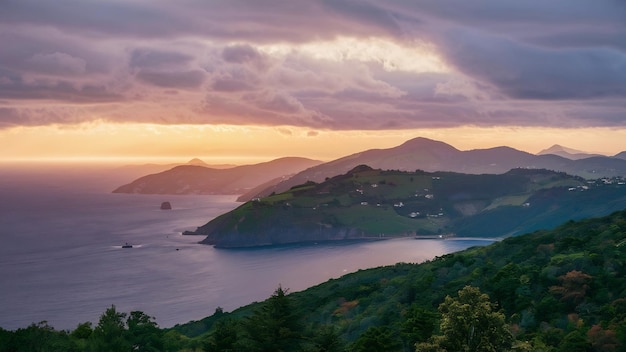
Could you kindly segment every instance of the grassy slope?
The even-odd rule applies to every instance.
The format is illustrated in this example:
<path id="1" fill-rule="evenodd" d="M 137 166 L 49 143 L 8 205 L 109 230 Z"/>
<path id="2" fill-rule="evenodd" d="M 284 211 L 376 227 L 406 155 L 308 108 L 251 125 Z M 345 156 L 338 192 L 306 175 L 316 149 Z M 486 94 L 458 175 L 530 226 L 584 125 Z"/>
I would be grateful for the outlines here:
<path id="1" fill-rule="evenodd" d="M 251 246 L 259 243 L 258 238 L 269 232 L 278 233 L 310 232 L 307 238 L 314 240 L 316 229 L 324 229 L 328 232 L 351 229 L 354 236 L 378 236 L 382 234 L 394 236 L 454 233 L 460 236 L 488 236 L 497 237 L 553 227 L 567 220 L 608 214 L 613 211 L 626 207 L 626 188 L 622 185 L 606 185 L 599 183 L 583 191 L 582 187 L 588 185 L 584 179 L 546 170 L 517 169 L 501 175 L 472 175 L 447 172 L 408 172 L 375 170 L 362 166 L 346 174 L 329 179 L 320 184 L 310 183 L 295 187 L 288 191 L 247 203 L 232 212 L 223 215 L 197 230 L 201 234 L 211 234 L 218 246 L 221 234 L 236 233 L 241 246 L 248 239 Z M 290 242 L 286 235 L 282 235 L 283 243 Z"/>

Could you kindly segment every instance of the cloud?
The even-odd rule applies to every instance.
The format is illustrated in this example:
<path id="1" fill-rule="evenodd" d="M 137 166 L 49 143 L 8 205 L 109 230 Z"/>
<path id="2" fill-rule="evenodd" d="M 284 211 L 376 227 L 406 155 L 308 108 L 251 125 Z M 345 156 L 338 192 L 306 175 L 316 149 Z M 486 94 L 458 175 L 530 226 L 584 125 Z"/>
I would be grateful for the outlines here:
<path id="1" fill-rule="evenodd" d="M 136 75 L 139 81 L 161 87 L 168 88 L 190 89 L 199 88 L 204 81 L 205 77 L 204 72 L 200 70 L 178 71 L 159 71 L 147 69 L 144 69 L 139 71 Z"/>
<path id="2" fill-rule="evenodd" d="M 248 91 L 257 89 L 259 85 L 259 77 L 255 72 L 245 69 L 227 69 L 213 74 L 211 88 L 216 91 L 225 92 L 233 92 Z"/>
<path id="3" fill-rule="evenodd" d="M 247 44 L 245 45 L 234 45 L 225 47 L 222 52 L 222 57 L 225 62 L 230 63 L 251 65 L 256 69 L 262 71 L 267 69 L 271 64 L 267 58 L 252 46 Z"/>
<path id="4" fill-rule="evenodd" d="M 508 2 L 485 0 L 478 5 L 461 0 L 440 1 L 428 0 L 361 1 L 347 0 L 282 1 L 213 0 L 178 3 L 163 1 L 79 1 L 5 0 L 0 16 L 0 98 L 1 127 L 87 121 L 97 118 L 105 120 L 162 123 L 293 125 L 314 129 L 369 129 L 471 126 L 626 126 L 626 9 L 619 0 L 594 3 L 583 0 L 569 0 Z"/>
<path id="5" fill-rule="evenodd" d="M 6 128 L 24 125 L 28 125 L 21 115 L 20 110 L 13 108 L 8 108 L 0 107 L 0 128 Z"/>
<path id="6" fill-rule="evenodd" d="M 293 135 L 293 132 L 289 129 L 282 127 L 280 128 L 278 128 L 277 131 L 281 134 L 290 136 Z"/>
<path id="7" fill-rule="evenodd" d="M 258 94 L 253 94 L 244 96 L 244 99 L 250 101 L 258 107 L 265 110 L 288 114 L 297 114 L 305 111 L 306 109 L 299 100 L 287 94 L 279 92 L 272 92 L 264 91 Z"/>
<path id="8" fill-rule="evenodd" d="M 26 61 L 30 67 L 34 70 L 45 73 L 59 75 L 78 75 L 86 72 L 86 64 L 85 60 L 67 54 L 65 53 L 55 52 L 49 54 L 39 53 L 34 55 L 28 59 Z"/>
<path id="9" fill-rule="evenodd" d="M 523 99 L 544 99 L 548 100 L 605 97 L 626 97 L 626 53 L 614 49 L 600 48 L 566 49 L 560 50 L 548 49 L 515 42 L 495 35 L 487 35 L 466 30 L 456 30 L 449 33 L 450 41 L 458 45 L 446 45 L 446 57 L 467 75 L 493 84 L 511 97 Z"/>
<path id="10" fill-rule="evenodd" d="M 131 51 L 129 66 L 132 68 L 159 68 L 182 65 L 185 66 L 193 60 L 193 56 L 181 52 L 144 48 L 136 48 Z"/>
<path id="11" fill-rule="evenodd" d="M 85 112 L 83 108 L 74 106 L 68 107 L 18 108 L 10 108 L 0 107 L 0 128 L 8 128 L 22 126 L 38 126 L 44 124 L 76 124 L 84 121 L 82 116 Z"/>
<path id="12" fill-rule="evenodd" d="M 16 72 L 0 68 L 0 99 L 15 100 L 43 100 L 78 103 L 105 102 L 121 101 L 124 100 L 123 96 L 109 90 L 106 86 L 102 85 L 87 83 L 81 84 L 63 79 L 27 79 Z"/>
<path id="13" fill-rule="evenodd" d="M 15 26 L 0 24 L 0 41 L 3 50 L 0 51 L 0 67 L 16 70 L 22 73 L 37 74 L 65 75 L 69 74 L 76 75 L 93 75 L 109 73 L 116 62 L 123 58 L 123 54 L 115 50 L 101 50 L 107 46 L 80 36 L 75 33 L 66 33 L 54 28 L 31 27 L 23 25 Z"/>

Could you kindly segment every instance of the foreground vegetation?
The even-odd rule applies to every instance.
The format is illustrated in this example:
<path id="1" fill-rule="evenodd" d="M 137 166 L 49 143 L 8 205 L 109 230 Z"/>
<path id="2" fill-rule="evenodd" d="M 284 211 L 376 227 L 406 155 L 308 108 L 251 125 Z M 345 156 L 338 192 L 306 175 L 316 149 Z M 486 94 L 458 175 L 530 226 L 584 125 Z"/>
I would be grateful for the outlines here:
<path id="1" fill-rule="evenodd" d="M 219 309 L 209 318 L 161 330 L 150 317 L 140 312 L 118 313 L 113 306 L 105 312 L 96 326 L 87 323 L 79 325 L 74 331 L 58 331 L 43 323 L 12 331 L 0 330 L 0 351 L 360 351 L 624 351 L 626 345 L 626 210 L 602 218 L 569 222 L 551 231 L 542 231 L 510 238 L 486 247 L 478 247 L 440 257 L 422 264 L 401 263 L 391 266 L 359 271 L 300 292 L 290 293 L 280 287 L 267 300 L 226 313 Z"/>

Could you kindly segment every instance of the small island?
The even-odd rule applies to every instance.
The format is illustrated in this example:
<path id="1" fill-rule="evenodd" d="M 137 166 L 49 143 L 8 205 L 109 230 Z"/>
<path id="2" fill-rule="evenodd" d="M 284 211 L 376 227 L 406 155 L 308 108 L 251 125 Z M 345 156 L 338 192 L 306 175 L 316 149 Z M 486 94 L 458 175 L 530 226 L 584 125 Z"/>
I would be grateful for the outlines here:
<path id="1" fill-rule="evenodd" d="M 172 208 L 171 203 L 168 201 L 164 201 L 166 202 L 162 202 L 160 208 L 162 210 L 171 210 Z"/>

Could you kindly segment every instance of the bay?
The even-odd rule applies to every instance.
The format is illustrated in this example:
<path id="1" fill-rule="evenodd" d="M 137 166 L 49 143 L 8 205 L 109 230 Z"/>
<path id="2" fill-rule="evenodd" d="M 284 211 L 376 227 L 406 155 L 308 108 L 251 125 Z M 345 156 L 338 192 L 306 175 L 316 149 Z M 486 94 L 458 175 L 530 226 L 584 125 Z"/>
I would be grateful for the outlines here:
<path id="1" fill-rule="evenodd" d="M 13 330 L 44 320 L 57 329 L 73 329 L 80 323 L 88 321 L 96 323 L 103 312 L 112 305 L 124 312 L 139 310 L 155 318 L 162 328 L 210 316 L 218 306 L 228 311 L 252 302 L 264 300 L 280 285 L 293 293 L 357 270 L 402 262 L 417 263 L 472 246 L 488 244 L 491 240 L 416 240 L 408 238 L 370 242 L 343 242 L 230 250 L 218 249 L 197 243 L 202 237 L 181 235 L 184 230 L 192 230 L 213 218 L 238 206 L 234 196 L 162 195 L 137 195 L 108 193 L 119 179 L 103 179 L 101 173 L 64 172 L 3 169 L 0 175 L 0 327 Z M 170 201 L 173 210 L 159 210 L 162 201 Z M 124 243 L 131 243 L 134 248 L 121 248 Z"/>

